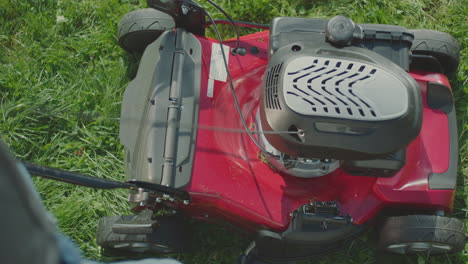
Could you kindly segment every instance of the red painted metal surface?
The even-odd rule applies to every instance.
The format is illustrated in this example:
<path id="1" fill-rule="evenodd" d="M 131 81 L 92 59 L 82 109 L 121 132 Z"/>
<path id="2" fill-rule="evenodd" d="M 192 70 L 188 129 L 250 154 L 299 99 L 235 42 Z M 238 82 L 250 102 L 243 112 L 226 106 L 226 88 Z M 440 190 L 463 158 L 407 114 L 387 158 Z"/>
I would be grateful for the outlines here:
<path id="1" fill-rule="evenodd" d="M 267 228 L 279 231 L 286 229 L 289 224 L 291 211 L 312 200 L 335 200 L 339 202 L 342 212 L 350 214 L 355 224 L 362 224 L 374 217 L 379 210 L 388 206 L 406 206 L 425 207 L 440 210 L 451 211 L 454 191 L 448 190 L 428 190 L 428 175 L 432 172 L 443 172 L 447 170 L 449 161 L 448 149 L 449 143 L 448 121 L 446 115 L 440 111 L 429 109 L 424 100 L 423 127 L 420 135 L 408 146 L 406 166 L 392 178 L 381 178 L 350 176 L 339 169 L 331 174 L 319 178 L 305 179 L 280 174 L 272 170 L 259 156 L 259 151 L 246 134 L 221 130 L 213 130 L 201 129 L 205 126 L 232 129 L 243 129 L 227 82 L 214 81 L 213 98 L 208 97 L 208 84 L 212 46 L 215 40 L 200 38 L 203 50 L 203 68 L 200 99 L 199 126 L 192 180 L 186 190 L 192 195 L 192 203 L 185 208 L 195 218 L 223 219 L 247 229 Z M 251 129 L 255 129 L 255 116 L 258 109 L 262 83 L 268 57 L 268 31 L 241 37 L 242 44 L 247 47 L 248 53 L 244 56 L 229 56 L 229 65 L 238 98 L 244 115 Z M 425 98 L 427 81 L 442 83 L 449 86 L 447 79 L 444 75 L 417 72 L 410 74 L 419 82 L 423 98 Z M 254 46 L 258 48 L 259 54 L 252 54 L 249 49 Z M 234 47 L 234 41 L 228 41 L 224 44 Z"/>

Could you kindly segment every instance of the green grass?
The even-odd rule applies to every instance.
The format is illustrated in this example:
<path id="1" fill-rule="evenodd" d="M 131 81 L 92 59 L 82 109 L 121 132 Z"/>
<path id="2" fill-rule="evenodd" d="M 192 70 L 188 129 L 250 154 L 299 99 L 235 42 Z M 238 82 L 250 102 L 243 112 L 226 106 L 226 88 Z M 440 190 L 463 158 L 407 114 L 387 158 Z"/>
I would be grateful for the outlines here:
<path id="1" fill-rule="evenodd" d="M 0 130 L 1 136 L 18 158 L 59 168 L 116 180 L 124 180 L 122 148 L 118 139 L 118 119 L 123 91 L 129 80 L 127 68 L 132 60 L 117 46 L 116 35 L 118 20 L 127 12 L 145 6 L 143 1 L 121 0 L 100 1 L 96 0 L 79 1 L 73 0 L 0 0 Z M 451 81 L 455 91 L 460 139 L 460 174 L 455 202 L 455 216 L 462 219 L 467 217 L 468 191 L 468 68 L 467 1 L 443 0 L 360 0 L 356 1 L 346 0 L 287 1 L 277 0 L 222 0 L 216 1 L 238 20 L 266 23 L 275 16 L 295 16 L 327 18 L 339 14 L 348 16 L 356 22 L 397 24 L 411 28 L 429 28 L 448 32 L 457 38 L 462 48 L 462 61 L 457 74 Z M 97 220 L 102 216 L 128 213 L 125 191 L 105 191 L 88 189 L 42 179 L 34 179 L 35 183 L 48 209 L 57 217 L 59 229 L 71 237 L 80 247 L 87 258 L 105 260 L 96 244 L 94 237 Z M 230 229 L 204 224 L 197 224 L 195 233 L 198 240 L 192 253 L 174 256 L 187 263 L 234 263 L 240 252 L 247 246 L 249 239 Z M 315 263 L 381 263 L 364 238 L 356 241 L 349 247 Z M 411 263 L 468 263 L 467 253 L 453 256 L 404 258 L 399 260 Z M 210 8 L 215 17 L 222 18 L 221 14 Z M 65 21 L 58 21 L 57 16 L 64 16 Z M 199 1 L 206 7 L 207 2 Z"/>

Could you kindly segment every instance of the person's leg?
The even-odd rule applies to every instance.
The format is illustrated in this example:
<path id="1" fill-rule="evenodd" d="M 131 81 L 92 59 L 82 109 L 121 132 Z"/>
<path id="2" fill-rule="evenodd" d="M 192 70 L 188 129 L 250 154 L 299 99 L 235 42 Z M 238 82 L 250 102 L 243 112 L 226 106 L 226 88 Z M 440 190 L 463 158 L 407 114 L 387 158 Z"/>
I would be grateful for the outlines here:
<path id="1" fill-rule="evenodd" d="M 6 146 L 0 141 L 0 207 L 2 211 L 0 218 L 0 232 L 2 235 L 0 242 L 0 263 L 18 263 L 39 264 L 48 263 L 52 264 L 61 262 L 60 250 L 57 244 L 55 228 L 42 203 L 38 194 L 35 189 L 27 172 L 10 154 Z"/>
<path id="2" fill-rule="evenodd" d="M 28 172 L 22 164 L 12 157 L 5 145 L 0 140 L 0 207 L 2 211 L 0 218 L 0 232 L 3 236 L 0 240 L 0 263 L 31 264 L 99 264 L 99 262 L 81 259 L 80 252 L 70 239 L 56 230 L 53 217 L 49 215 L 42 203 L 39 195 L 34 187 Z M 117 262 L 120 264 L 182 264 L 174 259 L 143 259 L 145 260 Z"/>

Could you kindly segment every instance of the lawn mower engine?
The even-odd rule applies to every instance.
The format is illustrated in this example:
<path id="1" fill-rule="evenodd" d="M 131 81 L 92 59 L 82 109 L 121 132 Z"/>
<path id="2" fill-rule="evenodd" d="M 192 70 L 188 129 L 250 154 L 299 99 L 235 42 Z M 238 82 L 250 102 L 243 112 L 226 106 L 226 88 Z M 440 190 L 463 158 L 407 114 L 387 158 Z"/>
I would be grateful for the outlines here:
<path id="1" fill-rule="evenodd" d="M 377 250 L 402 254 L 421 252 L 442 254 L 460 251 L 464 246 L 464 222 L 443 215 L 451 212 L 456 182 L 457 160 L 457 132 L 452 92 L 445 74 L 453 74 L 459 62 L 458 47 L 453 37 L 441 32 L 413 30 L 398 26 L 354 23 L 348 18 L 337 16 L 329 20 L 321 19 L 279 17 L 273 19 L 270 26 L 241 22 L 235 25 L 270 29 L 223 42 L 204 36 L 207 11 L 191 1 L 148 1 L 151 8 L 134 11 L 123 17 L 119 26 L 119 43 L 124 49 L 135 54 L 144 50 L 137 74 L 125 91 L 120 122 L 120 139 L 125 148 L 125 169 L 129 182 L 140 187 L 130 190 L 129 199 L 138 215 L 103 217 L 98 225 L 97 242 L 106 249 L 163 253 L 182 251 L 190 246 L 188 217 L 205 221 L 224 220 L 253 234 L 253 241 L 241 258 L 242 264 L 298 260 L 328 253 L 345 245 L 374 225 L 378 234 Z M 210 26 L 226 22 L 209 19 Z M 436 48 L 441 42 L 448 51 Z"/>
<path id="2" fill-rule="evenodd" d="M 260 139 L 267 151 L 274 154 L 269 157 L 269 162 L 282 172 L 299 177 L 313 177 L 322 176 L 332 172 L 340 166 L 340 160 L 344 169 L 353 174 L 385 175 L 389 176 L 397 172 L 405 164 L 404 149 L 420 132 L 422 117 L 422 104 L 418 85 L 404 69 L 409 67 L 407 55 L 413 36 L 400 27 L 383 25 L 356 25 L 350 20 L 340 15 L 328 21 L 316 20 L 312 26 L 308 20 L 292 18 L 280 18 L 273 21 L 270 43 L 270 58 L 266 72 L 259 114 L 261 129 L 278 133 L 261 133 Z M 399 32 L 399 43 L 392 48 L 396 51 L 393 57 L 401 67 L 374 51 L 353 46 L 353 42 L 362 45 L 367 44 L 365 33 L 372 30 L 384 32 Z M 304 34 L 300 31 L 287 32 L 292 25 L 296 29 L 302 27 L 325 29 L 325 32 Z M 373 166 L 362 166 L 365 160 L 372 160 Z M 389 167 L 378 163 L 393 163 Z"/>

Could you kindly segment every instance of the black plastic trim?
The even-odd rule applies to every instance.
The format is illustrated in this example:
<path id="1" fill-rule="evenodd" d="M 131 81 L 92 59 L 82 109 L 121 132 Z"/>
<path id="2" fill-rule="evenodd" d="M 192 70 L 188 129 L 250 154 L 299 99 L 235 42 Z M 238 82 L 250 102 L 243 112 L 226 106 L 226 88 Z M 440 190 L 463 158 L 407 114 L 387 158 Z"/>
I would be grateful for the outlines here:
<path id="1" fill-rule="evenodd" d="M 448 120 L 449 132 L 450 139 L 449 162 L 449 166 L 446 172 L 440 173 L 433 173 L 429 174 L 429 188 L 434 189 L 451 190 L 455 189 L 457 180 L 458 160 L 458 132 L 455 108 L 453 104 L 453 97 L 451 107 L 446 106 L 448 102 L 446 98 L 443 104 L 437 104 L 433 103 L 438 106 L 442 106 L 440 110 L 446 112 Z M 442 88 L 446 89 L 445 95 L 447 95 L 447 91 L 451 95 L 450 89 L 444 85 L 435 85 L 435 83 L 428 82 L 428 105 L 429 103 L 429 97 L 430 95 L 429 91 L 432 90 L 434 96 L 434 91 L 438 91 Z"/>
<path id="2" fill-rule="evenodd" d="M 443 111 L 448 114 L 453 110 L 454 105 L 454 101 L 453 96 L 451 91 L 448 87 L 443 84 L 432 82 L 427 82 L 427 100 L 428 106 L 432 109 L 437 109 Z"/>
<path id="3" fill-rule="evenodd" d="M 443 72 L 443 67 L 437 58 L 433 57 L 435 56 L 416 54 L 412 53 L 411 56 L 411 62 L 409 66 L 410 71 L 417 70 L 421 70 L 431 72 Z"/>
<path id="4" fill-rule="evenodd" d="M 339 249 L 346 245 L 359 236 L 368 228 L 368 225 L 356 225 L 351 222 L 349 216 L 341 216 L 333 217 L 316 214 L 311 215 L 303 212 L 304 207 L 301 207 L 293 213 L 289 228 L 282 233 L 279 233 L 267 230 L 263 230 L 259 231 L 255 240 L 255 248 L 253 253 L 261 259 L 269 261 L 279 261 L 302 260 L 327 254 Z M 324 221 L 329 224 L 324 229 L 323 225 Z"/>
<path id="5" fill-rule="evenodd" d="M 386 157 L 380 159 L 364 160 L 350 160 L 344 161 L 341 167 L 345 172 L 351 175 L 356 176 L 379 177 L 391 177 L 395 175 L 399 170 L 403 168 L 406 162 L 406 148 L 392 153 Z"/>

